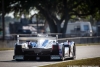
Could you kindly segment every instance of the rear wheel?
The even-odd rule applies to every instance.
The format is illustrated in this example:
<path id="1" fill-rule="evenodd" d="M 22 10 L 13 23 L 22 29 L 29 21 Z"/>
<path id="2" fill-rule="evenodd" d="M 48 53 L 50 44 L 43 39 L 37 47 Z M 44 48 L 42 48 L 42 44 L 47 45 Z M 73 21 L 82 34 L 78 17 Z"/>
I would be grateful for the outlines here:
<path id="1" fill-rule="evenodd" d="M 61 60 L 64 61 L 65 59 L 65 49 L 63 45 L 62 50 L 62 56 Z"/>
<path id="2" fill-rule="evenodd" d="M 74 43 L 73 50 L 73 54 L 71 55 L 73 55 L 72 59 L 75 59 L 76 57 L 76 47 Z"/>

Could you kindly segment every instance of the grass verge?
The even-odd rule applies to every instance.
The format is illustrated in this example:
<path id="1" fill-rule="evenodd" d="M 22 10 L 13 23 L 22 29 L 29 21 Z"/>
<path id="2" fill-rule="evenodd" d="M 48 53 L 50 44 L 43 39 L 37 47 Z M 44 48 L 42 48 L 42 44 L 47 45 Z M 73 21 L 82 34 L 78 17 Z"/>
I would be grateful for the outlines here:
<path id="1" fill-rule="evenodd" d="M 100 45 L 100 43 L 87 43 L 85 44 L 76 44 L 76 46 L 84 46 L 95 45 Z"/>
<path id="2" fill-rule="evenodd" d="M 100 43 L 88 43 L 86 44 L 76 44 L 76 46 L 87 46 L 96 45 L 100 45 Z M 13 50 L 15 48 L 7 48 L 3 46 L 3 48 L 0 47 L 0 51 L 7 50 Z"/>
<path id="3" fill-rule="evenodd" d="M 44 66 L 39 66 L 42 67 L 100 67 L 100 57 L 96 57 L 98 58 L 93 58 L 85 59 L 77 60 L 66 62 L 59 63 L 55 64 L 52 64 Z"/>
<path id="4" fill-rule="evenodd" d="M 9 50 L 13 50 L 15 48 L 0 48 L 0 51 Z"/>

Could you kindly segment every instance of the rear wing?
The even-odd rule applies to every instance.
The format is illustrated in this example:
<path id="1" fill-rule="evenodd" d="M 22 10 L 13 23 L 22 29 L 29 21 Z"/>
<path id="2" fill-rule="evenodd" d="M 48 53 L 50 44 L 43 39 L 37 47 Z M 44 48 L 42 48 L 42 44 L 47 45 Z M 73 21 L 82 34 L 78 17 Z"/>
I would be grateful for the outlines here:
<path id="1" fill-rule="evenodd" d="M 18 34 L 17 37 L 17 43 L 18 45 L 20 40 L 23 41 L 30 41 L 42 39 L 52 40 L 56 40 L 57 41 L 58 39 L 58 35 L 55 36 L 57 37 L 49 37 L 51 36 L 43 37 L 32 37 L 34 36 L 28 37 L 29 36 L 25 37 L 20 37 Z"/>

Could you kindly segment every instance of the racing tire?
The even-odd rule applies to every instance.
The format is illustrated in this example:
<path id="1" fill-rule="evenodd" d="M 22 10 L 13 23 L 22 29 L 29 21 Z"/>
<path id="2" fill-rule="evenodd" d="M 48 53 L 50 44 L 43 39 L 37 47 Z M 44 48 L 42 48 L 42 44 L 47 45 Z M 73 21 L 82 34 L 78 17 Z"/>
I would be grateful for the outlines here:
<path id="1" fill-rule="evenodd" d="M 72 59 L 75 59 L 76 57 L 76 47 L 74 43 L 73 50 L 73 55 Z"/>
<path id="2" fill-rule="evenodd" d="M 65 49 L 63 45 L 62 49 L 63 49 L 62 54 L 63 56 L 62 55 L 61 61 L 64 61 L 65 59 Z"/>

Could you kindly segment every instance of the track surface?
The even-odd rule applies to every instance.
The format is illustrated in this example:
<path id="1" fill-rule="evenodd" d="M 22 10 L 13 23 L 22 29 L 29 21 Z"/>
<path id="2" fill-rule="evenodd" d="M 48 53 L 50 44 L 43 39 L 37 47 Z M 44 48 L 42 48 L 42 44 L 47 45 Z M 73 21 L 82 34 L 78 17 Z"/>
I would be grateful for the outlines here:
<path id="1" fill-rule="evenodd" d="M 55 63 L 59 63 L 63 61 L 49 61 L 45 60 L 39 61 L 22 61 L 16 62 L 18 61 L 13 60 L 13 56 L 14 52 L 13 50 L 10 50 L 6 51 L 0 51 L 0 67 L 37 67 L 43 65 L 44 65 Z M 100 57 L 100 45 L 94 45 L 96 46 L 91 45 L 93 46 L 77 46 L 76 49 L 76 60 L 81 59 L 91 58 L 96 57 Z M 66 60 L 63 62 L 69 61 L 71 61 L 67 59 L 68 60 Z"/>

